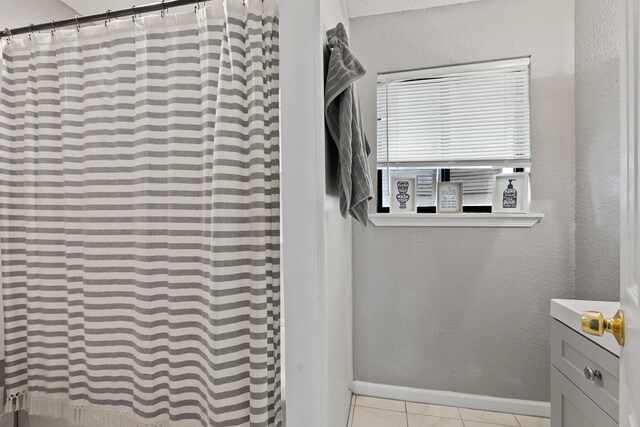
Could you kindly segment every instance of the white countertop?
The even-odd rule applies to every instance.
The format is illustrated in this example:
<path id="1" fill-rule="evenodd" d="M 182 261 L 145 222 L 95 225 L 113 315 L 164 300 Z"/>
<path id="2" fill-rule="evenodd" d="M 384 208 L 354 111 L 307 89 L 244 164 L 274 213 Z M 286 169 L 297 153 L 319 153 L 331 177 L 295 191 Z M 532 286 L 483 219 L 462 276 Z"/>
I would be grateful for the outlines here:
<path id="1" fill-rule="evenodd" d="M 550 311 L 551 316 L 592 341 L 618 356 L 620 356 L 620 347 L 612 334 L 606 332 L 603 337 L 599 337 L 582 332 L 581 325 L 581 314 L 585 311 L 599 311 L 606 317 L 612 317 L 620 307 L 619 302 L 592 301 L 584 300 L 556 299 L 552 299 Z"/>

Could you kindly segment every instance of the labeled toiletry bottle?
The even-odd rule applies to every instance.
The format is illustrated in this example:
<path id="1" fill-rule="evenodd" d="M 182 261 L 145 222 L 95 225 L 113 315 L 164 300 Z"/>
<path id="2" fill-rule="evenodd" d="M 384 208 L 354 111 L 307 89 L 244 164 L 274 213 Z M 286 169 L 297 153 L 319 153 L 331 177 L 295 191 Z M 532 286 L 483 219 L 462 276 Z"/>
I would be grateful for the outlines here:
<path id="1" fill-rule="evenodd" d="M 513 179 L 509 179 L 509 183 L 506 190 L 504 190 L 503 195 L 503 208 L 517 208 L 517 192 L 514 188 L 512 183 Z"/>

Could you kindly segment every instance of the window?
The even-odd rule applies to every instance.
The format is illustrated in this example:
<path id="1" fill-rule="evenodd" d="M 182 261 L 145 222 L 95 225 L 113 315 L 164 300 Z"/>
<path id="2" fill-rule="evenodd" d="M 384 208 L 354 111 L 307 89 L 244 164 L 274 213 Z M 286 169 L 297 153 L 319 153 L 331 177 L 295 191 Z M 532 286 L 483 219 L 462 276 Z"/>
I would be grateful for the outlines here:
<path id="1" fill-rule="evenodd" d="M 435 212 L 435 181 L 463 181 L 465 211 L 490 212 L 493 178 L 497 173 L 530 170 L 530 133 L 529 100 L 530 57 L 459 65 L 378 75 L 377 96 L 378 212 L 388 212 L 389 200 L 389 175 L 414 175 L 418 176 L 417 195 L 419 212 Z"/>

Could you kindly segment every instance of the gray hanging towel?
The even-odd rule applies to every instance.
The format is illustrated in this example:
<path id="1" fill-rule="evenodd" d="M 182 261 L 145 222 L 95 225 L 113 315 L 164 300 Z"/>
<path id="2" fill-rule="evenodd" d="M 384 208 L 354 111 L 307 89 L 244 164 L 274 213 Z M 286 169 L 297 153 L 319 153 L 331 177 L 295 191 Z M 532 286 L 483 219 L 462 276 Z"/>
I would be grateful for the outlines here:
<path id="1" fill-rule="evenodd" d="M 339 154 L 338 181 L 338 190 L 340 198 L 340 207 L 342 215 L 346 218 L 348 212 L 366 228 L 368 221 L 368 201 L 373 198 L 373 190 L 367 156 L 372 152 L 364 132 L 357 98 L 354 89 L 354 83 L 366 74 L 365 70 L 349 49 L 346 31 L 341 22 L 336 27 L 327 32 L 330 55 L 325 90 L 325 118 L 329 132 L 338 149 Z"/>

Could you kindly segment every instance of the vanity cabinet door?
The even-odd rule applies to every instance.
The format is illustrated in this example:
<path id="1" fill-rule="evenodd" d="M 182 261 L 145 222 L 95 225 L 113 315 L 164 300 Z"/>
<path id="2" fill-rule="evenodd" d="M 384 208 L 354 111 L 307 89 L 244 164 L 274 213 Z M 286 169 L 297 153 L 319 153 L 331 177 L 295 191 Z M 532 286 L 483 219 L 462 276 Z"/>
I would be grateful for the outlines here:
<path id="1" fill-rule="evenodd" d="M 555 319 L 552 323 L 551 336 L 551 363 L 570 381 L 582 391 L 612 418 L 618 422 L 619 403 L 618 399 L 619 389 L 619 369 L 620 361 L 618 357 L 593 342 Z M 586 368 L 590 368 L 599 373 L 599 378 L 588 380 L 584 373 Z"/>
<path id="2" fill-rule="evenodd" d="M 617 427 L 618 423 L 614 420 L 603 410 L 553 366 L 551 368 L 551 427 Z"/>

